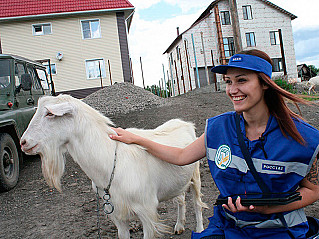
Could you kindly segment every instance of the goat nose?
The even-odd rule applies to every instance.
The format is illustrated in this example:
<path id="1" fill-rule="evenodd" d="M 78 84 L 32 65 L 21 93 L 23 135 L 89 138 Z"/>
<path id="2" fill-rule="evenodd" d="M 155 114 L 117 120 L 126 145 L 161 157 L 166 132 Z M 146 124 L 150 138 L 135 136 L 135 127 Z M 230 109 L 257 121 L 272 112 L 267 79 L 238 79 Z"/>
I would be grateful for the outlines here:
<path id="1" fill-rule="evenodd" d="M 24 139 L 23 138 L 20 142 L 21 147 L 22 146 L 26 144 L 26 140 Z"/>

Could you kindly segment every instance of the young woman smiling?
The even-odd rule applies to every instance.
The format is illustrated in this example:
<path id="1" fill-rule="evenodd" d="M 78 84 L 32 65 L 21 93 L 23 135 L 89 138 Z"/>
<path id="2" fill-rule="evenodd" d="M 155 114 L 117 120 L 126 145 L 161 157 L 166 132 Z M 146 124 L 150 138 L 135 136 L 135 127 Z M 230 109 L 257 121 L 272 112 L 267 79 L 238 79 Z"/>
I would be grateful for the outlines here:
<path id="1" fill-rule="evenodd" d="M 284 100 L 289 99 L 295 103 L 306 103 L 305 101 L 286 91 L 277 86 L 271 79 L 272 69 L 271 60 L 267 54 L 258 50 L 242 51 L 231 57 L 228 65 L 215 66 L 211 71 L 225 75 L 226 85 L 226 93 L 234 105 L 234 112 L 230 112 L 208 119 L 206 125 L 205 133 L 190 145 L 182 149 L 159 144 L 128 132 L 120 128 L 114 129 L 118 135 L 109 135 L 113 139 L 128 143 L 134 143 L 145 147 L 148 152 L 163 160 L 176 165 L 184 165 L 192 163 L 206 156 L 209 164 L 212 176 L 220 192 L 219 198 L 228 198 L 227 203 L 215 206 L 208 228 L 201 233 L 193 233 L 191 238 L 210 238 L 305 238 L 308 230 L 308 223 L 303 208 L 319 199 L 318 159 L 319 145 L 319 131 L 303 121 L 301 117 L 289 109 Z M 244 206 L 240 203 L 242 197 L 251 193 L 263 194 L 263 190 L 255 179 L 251 169 L 247 165 L 239 144 L 238 135 L 236 131 L 236 119 L 239 115 L 239 130 L 243 136 L 245 144 L 250 154 L 256 171 L 271 193 L 298 191 L 302 197 L 301 200 L 292 202 L 285 205 Z M 238 195 L 235 202 L 230 198 L 234 195 Z"/>

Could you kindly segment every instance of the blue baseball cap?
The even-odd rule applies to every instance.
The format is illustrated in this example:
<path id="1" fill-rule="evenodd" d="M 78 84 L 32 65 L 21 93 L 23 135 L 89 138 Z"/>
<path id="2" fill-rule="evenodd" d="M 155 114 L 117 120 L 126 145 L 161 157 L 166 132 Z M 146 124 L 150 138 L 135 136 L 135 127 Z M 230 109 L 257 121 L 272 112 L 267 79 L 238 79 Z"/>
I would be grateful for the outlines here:
<path id="1" fill-rule="evenodd" d="M 223 74 L 226 74 L 228 69 L 232 67 L 246 69 L 258 72 L 261 72 L 265 74 L 271 78 L 272 74 L 272 66 L 269 62 L 262 58 L 253 55 L 241 54 L 234 54 L 230 59 L 228 65 L 220 65 L 212 68 L 212 72 Z"/>

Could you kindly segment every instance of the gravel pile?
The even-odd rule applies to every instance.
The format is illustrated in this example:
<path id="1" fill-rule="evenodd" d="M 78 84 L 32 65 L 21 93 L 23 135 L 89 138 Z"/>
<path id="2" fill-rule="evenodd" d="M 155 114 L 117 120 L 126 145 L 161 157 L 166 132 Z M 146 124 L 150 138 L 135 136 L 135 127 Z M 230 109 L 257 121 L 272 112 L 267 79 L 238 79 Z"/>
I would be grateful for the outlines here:
<path id="1" fill-rule="evenodd" d="M 139 111 L 150 108 L 154 107 L 158 107 L 166 105 L 169 105 L 168 100 L 157 96 L 152 93 L 130 83 L 123 82 L 125 83 L 117 83 L 111 86 L 108 86 L 91 94 L 83 99 L 84 102 L 99 111 L 103 114 L 107 116 L 118 114 L 125 114 L 134 111 L 139 110 Z"/>

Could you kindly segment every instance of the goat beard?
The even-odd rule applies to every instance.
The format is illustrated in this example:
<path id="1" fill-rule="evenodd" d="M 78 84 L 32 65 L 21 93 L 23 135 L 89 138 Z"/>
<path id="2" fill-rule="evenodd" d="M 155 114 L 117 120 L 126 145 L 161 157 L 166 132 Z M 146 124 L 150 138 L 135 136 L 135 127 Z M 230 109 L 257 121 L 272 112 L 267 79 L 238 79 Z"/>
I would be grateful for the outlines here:
<path id="1" fill-rule="evenodd" d="M 60 192 L 62 191 L 61 186 L 61 179 L 64 172 L 65 166 L 65 157 L 61 149 L 56 148 L 51 146 L 50 148 L 46 147 L 44 149 L 42 154 L 40 154 L 41 159 L 42 163 L 42 172 L 45 179 L 48 185 L 55 188 Z M 58 149 L 56 150 L 51 150 L 53 149 Z"/>

